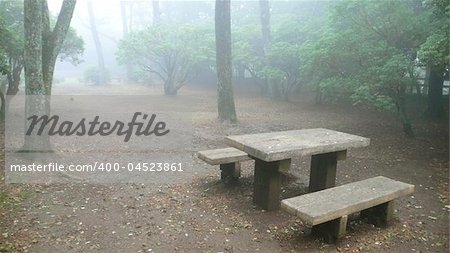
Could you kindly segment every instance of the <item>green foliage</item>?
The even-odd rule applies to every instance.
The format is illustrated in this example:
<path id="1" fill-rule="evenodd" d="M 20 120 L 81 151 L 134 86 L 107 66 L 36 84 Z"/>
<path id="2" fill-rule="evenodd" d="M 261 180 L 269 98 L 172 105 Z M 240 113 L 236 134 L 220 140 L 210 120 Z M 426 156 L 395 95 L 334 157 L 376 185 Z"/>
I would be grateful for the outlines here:
<path id="1" fill-rule="evenodd" d="M 3 58 L 6 58 L 9 63 L 9 60 L 23 61 L 24 41 L 23 16 L 23 6 L 22 2 L 18 1 L 0 1 L 0 48 L 3 52 Z M 10 67 L 8 63 L 8 72 L 12 72 L 9 69 Z"/>
<path id="2" fill-rule="evenodd" d="M 10 88 L 13 86 L 18 85 L 21 73 L 24 67 L 24 61 L 23 57 L 25 41 L 24 40 L 24 22 L 23 1 L 0 1 L 0 69 L 2 74 L 11 74 L 11 78 L 8 78 Z M 80 56 L 82 56 L 84 49 L 84 43 L 81 37 L 77 35 L 76 31 L 70 27 L 58 57 L 62 61 L 68 61 L 75 65 L 81 62 Z M 55 26 L 55 18 L 51 16 L 51 24 Z"/>
<path id="3" fill-rule="evenodd" d="M 142 31 L 138 31 L 131 34 L 120 42 L 118 47 L 117 58 L 120 64 L 134 64 L 138 66 L 142 69 L 159 77 L 163 80 L 166 94 L 173 95 L 195 75 L 194 70 L 197 65 L 204 64 L 211 64 L 214 57 L 214 35 L 212 27 L 208 25 L 198 24 L 161 24 L 156 26 L 152 26 Z"/>
<path id="4" fill-rule="evenodd" d="M 75 29 L 71 28 L 69 28 L 62 47 L 58 57 L 60 61 L 67 61 L 73 64 L 74 65 L 76 65 L 82 62 L 81 57 L 83 55 L 84 49 L 84 42 L 82 38 L 76 33 Z"/>
<path id="5" fill-rule="evenodd" d="M 9 31 L 4 28 L 5 27 L 4 22 L 2 17 L 0 15 L 0 75 L 6 75 L 9 71 L 6 51 L 4 47 L 6 44 L 5 40 L 8 39 L 9 35 Z"/>
<path id="6" fill-rule="evenodd" d="M 450 46 L 449 42 L 450 30 L 450 10 L 449 1 L 443 0 L 429 0 L 425 2 L 431 9 L 432 13 L 429 18 L 429 23 L 431 23 L 431 34 L 421 46 L 418 55 L 420 62 L 427 66 L 438 68 L 443 70 L 448 64 L 450 60 Z"/>
<path id="7" fill-rule="evenodd" d="M 342 1 L 334 5 L 332 9 L 329 23 L 318 40 L 306 43 L 301 50 L 301 55 L 305 63 L 300 69 L 309 79 L 309 84 L 316 86 L 322 94 L 329 97 L 347 95 L 356 104 L 375 106 L 380 109 L 395 111 L 404 125 L 410 125 L 404 109 L 404 103 L 407 87 L 415 83 L 415 59 L 418 48 L 426 39 L 428 32 L 426 23 L 429 13 L 425 11 L 417 12 L 412 2 L 391 0 L 381 1 Z"/>
<path id="8" fill-rule="evenodd" d="M 0 39 L 0 46 L 5 50 L 8 57 L 13 58 L 18 60 L 23 57 L 24 45 L 23 2 L 21 1 L 0 1 L 0 16 L 2 21 L 0 21 L 0 34 L 2 35 Z M 84 43 L 82 39 L 73 28 L 70 28 L 60 52 L 59 57 L 61 61 L 69 61 L 74 64 L 80 63 L 80 56 L 82 56 L 84 49 Z M 52 25 L 55 25 L 55 18 L 52 16 Z"/>
<path id="9" fill-rule="evenodd" d="M 99 85 L 100 83 L 100 78 L 99 71 L 100 71 L 97 66 L 90 66 L 86 68 L 83 75 L 83 81 L 90 84 Z M 105 69 L 103 74 L 104 82 L 107 83 L 110 81 L 110 74 L 108 70 L 106 69 Z"/>
<path id="10" fill-rule="evenodd" d="M 152 83 L 153 79 L 151 75 L 148 71 L 146 71 L 140 67 L 133 67 L 130 74 L 130 79 L 134 81 L 135 82 L 142 83 L 148 85 L 149 85 Z"/>
<path id="11" fill-rule="evenodd" d="M 261 32 L 257 24 L 253 25 L 239 26 L 232 26 L 232 55 L 233 65 L 236 67 L 241 66 L 250 73 L 252 77 L 257 78 L 261 76 L 261 71 L 263 67 L 263 61 L 262 57 L 263 53 L 261 34 Z"/>
<path id="12" fill-rule="evenodd" d="M 232 32 L 233 36 L 233 62 L 234 66 L 242 66 L 254 77 L 261 79 L 269 79 L 276 84 L 284 97 L 301 84 L 301 73 L 300 69 L 304 63 L 301 55 L 302 51 L 310 41 L 319 36 L 318 28 L 323 22 L 319 19 L 312 19 L 308 21 L 301 21 L 297 20 L 295 15 L 284 14 L 272 19 L 272 30 L 271 34 L 272 40 L 271 47 L 266 59 L 264 56 L 263 44 L 261 36 L 261 31 L 260 24 L 253 19 L 248 25 L 233 26 Z"/>

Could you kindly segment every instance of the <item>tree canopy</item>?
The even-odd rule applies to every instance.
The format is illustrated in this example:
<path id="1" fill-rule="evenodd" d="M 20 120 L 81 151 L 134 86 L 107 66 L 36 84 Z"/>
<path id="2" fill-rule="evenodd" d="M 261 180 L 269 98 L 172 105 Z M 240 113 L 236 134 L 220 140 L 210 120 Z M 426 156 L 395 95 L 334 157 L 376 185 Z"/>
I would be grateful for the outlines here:
<path id="1" fill-rule="evenodd" d="M 3 60 L 4 75 L 7 75 L 8 83 L 7 95 L 13 95 L 17 93 L 21 75 L 24 67 L 24 51 L 25 47 L 24 36 L 24 20 L 23 1 L 0 1 L 0 36 L 0 55 Z M 57 56 L 60 61 L 68 61 L 75 65 L 81 62 L 81 57 L 84 51 L 84 43 L 82 39 L 73 28 L 69 28 L 60 50 Z M 52 16 L 49 18 L 50 26 L 54 27 L 56 23 L 56 17 Z"/>
<path id="2" fill-rule="evenodd" d="M 362 104 L 393 111 L 397 114 L 403 125 L 404 132 L 409 136 L 413 135 L 412 127 L 405 108 L 405 102 L 408 88 L 415 85 L 417 81 L 415 70 L 418 66 L 416 61 L 418 50 L 427 48 L 426 41 L 435 39 L 430 36 L 427 21 L 431 12 L 416 8 L 414 1 L 405 1 L 385 0 L 383 1 L 366 1 L 362 2 L 348 1 L 342 1 L 332 6 L 328 25 L 323 30 L 321 38 L 306 45 L 308 50 L 303 50 L 304 54 L 301 56 L 306 63 L 304 68 L 310 80 L 310 84 L 316 86 L 320 94 L 329 97 L 347 96 L 356 104 Z M 424 61 L 435 61 L 446 53 L 425 56 Z"/>
<path id="3" fill-rule="evenodd" d="M 119 43 L 117 54 L 118 61 L 123 64 L 130 63 L 135 65 L 139 68 L 155 75 L 163 81 L 164 85 L 164 90 L 166 95 L 175 95 L 179 89 L 195 76 L 196 65 L 205 64 L 212 65 L 214 50 L 213 46 L 214 40 L 212 27 L 205 24 L 191 24 L 161 23 L 154 26 L 151 26 L 144 30 L 133 32 L 131 33 Z"/>

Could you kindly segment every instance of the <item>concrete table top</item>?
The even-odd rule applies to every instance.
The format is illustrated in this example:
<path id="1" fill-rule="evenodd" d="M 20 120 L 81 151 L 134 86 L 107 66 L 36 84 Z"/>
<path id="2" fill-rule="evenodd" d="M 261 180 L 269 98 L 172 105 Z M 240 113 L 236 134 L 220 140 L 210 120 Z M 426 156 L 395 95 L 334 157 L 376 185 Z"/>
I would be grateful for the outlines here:
<path id="1" fill-rule="evenodd" d="M 225 140 L 228 145 L 243 151 L 251 156 L 267 162 L 289 159 L 298 156 L 302 156 L 319 154 L 346 150 L 350 148 L 364 147 L 369 145 L 370 139 L 359 136 L 322 128 L 309 129 L 285 131 L 265 133 L 229 136 Z"/>

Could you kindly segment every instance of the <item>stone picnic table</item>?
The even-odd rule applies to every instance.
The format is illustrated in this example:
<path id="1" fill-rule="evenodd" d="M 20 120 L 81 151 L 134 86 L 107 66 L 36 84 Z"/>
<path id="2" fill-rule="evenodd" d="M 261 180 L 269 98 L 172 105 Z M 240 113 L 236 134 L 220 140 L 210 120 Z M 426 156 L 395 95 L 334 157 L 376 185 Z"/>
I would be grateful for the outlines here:
<path id="1" fill-rule="evenodd" d="M 335 186 L 337 161 L 346 159 L 347 149 L 351 148 L 364 147 L 369 145 L 370 139 L 359 136 L 322 128 L 308 129 L 230 136 L 226 137 L 226 142 L 228 145 L 243 151 L 255 160 L 253 203 L 269 211 L 279 209 L 280 201 L 281 182 L 280 171 L 289 169 L 291 162 L 291 158 L 311 155 L 311 165 L 309 189 L 310 193 Z"/>

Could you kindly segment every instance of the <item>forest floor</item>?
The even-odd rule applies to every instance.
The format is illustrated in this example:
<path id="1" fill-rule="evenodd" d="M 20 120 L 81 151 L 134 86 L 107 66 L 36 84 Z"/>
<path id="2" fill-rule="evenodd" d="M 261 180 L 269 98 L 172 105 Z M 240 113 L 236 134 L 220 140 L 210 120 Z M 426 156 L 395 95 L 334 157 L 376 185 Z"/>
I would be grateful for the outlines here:
<path id="1" fill-rule="evenodd" d="M 179 184 L 164 185 L 126 184 L 61 184 L 41 185 L 7 184 L 0 180 L 0 252 L 449 252 L 449 133 L 448 122 L 429 122 L 418 116 L 413 117 L 416 138 L 405 138 L 398 122 L 391 114 L 341 105 L 315 105 L 312 94 L 302 95 L 290 102 L 274 101 L 254 95 L 248 91 L 237 91 L 236 106 L 239 120 L 238 124 L 221 124 L 216 119 L 216 98 L 214 89 L 184 87 L 176 99 L 182 107 L 183 97 L 198 97 L 201 110 L 196 112 L 193 117 L 194 136 L 193 151 L 225 146 L 223 139 L 225 135 L 323 127 L 371 138 L 370 147 L 349 150 L 347 159 L 338 163 L 337 185 L 381 175 L 416 185 L 415 193 L 396 202 L 396 219 L 386 228 L 377 228 L 360 221 L 357 216 L 351 217 L 346 237 L 334 244 L 326 244 L 321 240 L 310 235 L 310 229 L 295 217 L 282 211 L 265 212 L 252 204 L 252 162 L 244 162 L 243 174 L 238 185 L 230 187 L 220 183 L 220 170 L 194 158 L 195 179 Z M 291 172 L 283 178 L 282 198 L 288 197 L 305 192 L 308 184 L 309 166 L 308 157 L 293 161 Z M 102 94 L 106 93 L 118 94 L 124 91 L 117 88 L 82 88 L 56 89 L 55 93 Z M 129 94 L 142 94 L 155 91 L 144 87 L 126 88 Z"/>

